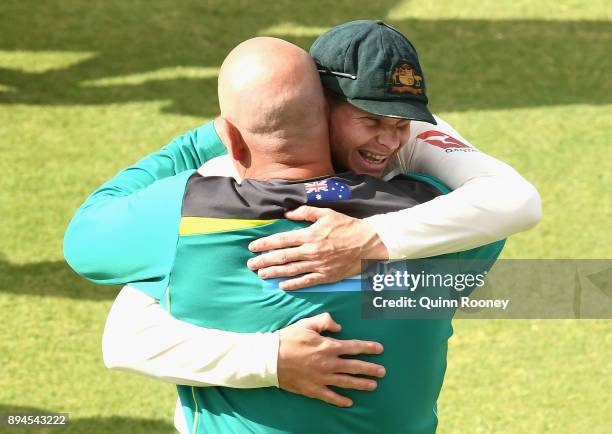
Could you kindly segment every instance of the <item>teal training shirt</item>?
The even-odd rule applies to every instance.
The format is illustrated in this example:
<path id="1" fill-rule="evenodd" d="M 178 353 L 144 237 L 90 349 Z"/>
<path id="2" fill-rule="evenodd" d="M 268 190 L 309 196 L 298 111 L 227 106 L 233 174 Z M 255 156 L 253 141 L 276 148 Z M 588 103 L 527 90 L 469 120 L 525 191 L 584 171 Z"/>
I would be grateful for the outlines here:
<path id="1" fill-rule="evenodd" d="M 342 391 L 354 400 L 354 407 L 340 408 L 276 388 L 244 389 L 177 386 L 189 431 L 204 433 L 361 433 L 432 434 L 437 426 L 436 403 L 443 381 L 446 365 L 447 341 L 452 334 L 451 319 L 429 320 L 361 320 L 359 284 L 354 291 L 334 290 L 347 282 L 308 290 L 292 292 L 274 291 L 244 265 L 253 255 L 247 248 L 250 241 L 263 236 L 305 226 L 283 218 L 284 212 L 304 204 L 329 207 L 357 218 L 407 208 L 432 199 L 442 193 L 428 177 L 401 177 L 388 183 L 374 178 L 349 174 L 303 181 L 280 181 L 262 182 L 247 180 L 238 185 L 233 179 L 221 177 L 203 177 L 193 172 L 185 181 L 184 193 L 175 186 L 171 187 L 182 199 L 181 216 L 166 222 L 166 233 L 174 232 L 176 242 L 172 262 L 158 266 L 170 274 L 134 285 L 159 299 L 175 318 L 201 326 L 238 332 L 275 331 L 305 317 L 328 311 L 344 327 L 337 337 L 376 340 L 385 346 L 383 355 L 359 357 L 383 364 L 388 371 L 375 392 Z M 444 256 L 459 259 L 496 259 L 504 243 L 498 242 L 478 249 Z"/>

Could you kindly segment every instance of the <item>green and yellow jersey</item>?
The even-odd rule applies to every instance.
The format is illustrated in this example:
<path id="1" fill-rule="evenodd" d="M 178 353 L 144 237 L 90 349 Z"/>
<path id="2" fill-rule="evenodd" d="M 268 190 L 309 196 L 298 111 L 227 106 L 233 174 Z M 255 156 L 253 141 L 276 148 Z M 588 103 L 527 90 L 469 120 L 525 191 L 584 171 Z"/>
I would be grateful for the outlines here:
<path id="1" fill-rule="evenodd" d="M 427 177 L 400 177 L 388 182 L 366 176 L 348 174 L 298 181 L 275 180 L 267 182 L 244 180 L 241 184 L 227 177 L 203 177 L 190 171 L 157 183 L 158 197 L 180 199 L 180 213 L 176 213 L 176 203 L 170 203 L 168 214 L 151 215 L 145 224 L 151 226 L 149 278 L 132 285 L 159 299 L 175 318 L 201 326 L 237 332 L 261 332 L 277 330 L 307 316 L 327 311 L 344 327 L 338 338 L 376 340 L 385 346 L 383 355 L 359 357 L 385 365 L 387 373 L 375 392 L 342 391 L 354 400 L 354 407 L 340 408 L 276 388 L 244 389 L 177 386 L 181 402 L 190 432 L 213 433 L 399 433 L 434 433 L 437 424 L 436 405 L 446 367 L 447 341 L 452 334 L 451 319 L 423 320 L 362 319 L 360 286 L 346 281 L 300 291 L 286 292 L 275 290 L 274 283 L 264 281 L 246 267 L 246 261 L 254 255 L 246 248 L 252 240 L 278 232 L 300 228 L 306 224 L 284 219 L 284 212 L 304 204 L 328 207 L 357 218 L 408 208 L 433 199 L 444 192 L 444 186 Z M 497 257 L 503 245 L 499 242 L 473 250 L 443 256 L 467 260 Z"/>

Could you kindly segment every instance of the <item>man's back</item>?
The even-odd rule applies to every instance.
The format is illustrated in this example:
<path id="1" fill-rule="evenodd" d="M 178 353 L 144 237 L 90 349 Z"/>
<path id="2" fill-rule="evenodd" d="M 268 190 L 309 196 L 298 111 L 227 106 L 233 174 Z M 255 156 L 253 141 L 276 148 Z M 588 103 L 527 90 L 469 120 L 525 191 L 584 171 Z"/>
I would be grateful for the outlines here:
<path id="1" fill-rule="evenodd" d="M 356 217 L 403 209 L 435 198 L 440 192 L 431 185 L 411 179 L 400 179 L 388 183 L 369 177 L 350 175 L 300 181 L 244 182 L 240 185 L 228 178 L 193 175 L 188 182 L 184 197 L 178 243 L 167 292 L 161 303 L 177 318 L 202 326 L 241 332 L 271 331 L 279 329 L 304 317 L 327 311 L 344 326 L 339 338 L 371 339 L 383 343 L 386 352 L 371 359 L 386 366 L 387 373 L 375 392 L 349 392 L 356 405 L 348 409 L 340 408 L 274 388 L 241 390 L 218 387 L 202 388 L 179 386 L 179 394 L 191 432 L 195 425 L 206 433 L 247 432 L 292 433 L 332 432 L 337 433 L 433 433 L 437 423 L 435 405 L 445 372 L 447 341 L 452 333 L 450 319 L 430 320 L 362 320 L 359 280 L 312 288 L 307 291 L 287 292 L 275 290 L 274 285 L 260 279 L 243 265 L 252 255 L 246 246 L 255 238 L 304 226 L 282 218 L 285 211 L 306 203 L 313 205 L 322 204 Z M 478 251 L 494 259 L 502 245 L 494 245 Z"/>

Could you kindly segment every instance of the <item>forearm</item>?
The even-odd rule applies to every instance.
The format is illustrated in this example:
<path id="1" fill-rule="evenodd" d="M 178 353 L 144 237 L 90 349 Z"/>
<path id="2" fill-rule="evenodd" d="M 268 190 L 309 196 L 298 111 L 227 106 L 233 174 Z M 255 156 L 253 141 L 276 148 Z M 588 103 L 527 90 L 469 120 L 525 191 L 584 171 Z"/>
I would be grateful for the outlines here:
<path id="1" fill-rule="evenodd" d="M 278 333 L 236 333 L 199 327 L 179 321 L 167 314 L 155 300 L 133 288 L 125 287 L 118 296 L 108 316 L 103 338 L 103 355 L 106 366 L 112 369 L 137 373 L 175 384 L 202 386 L 222 386 L 238 388 L 248 388 L 278 386 L 276 370 L 279 344 Z"/>
<path id="2" fill-rule="evenodd" d="M 529 229 L 539 221 L 541 213 L 540 197 L 530 183 L 518 184 L 503 177 L 473 179 L 457 190 L 415 207 L 392 213 L 373 216 L 365 219 L 376 231 L 387 249 L 390 259 L 408 259 L 426 257 L 466 250 L 505 238 L 512 234 Z"/>
<path id="3" fill-rule="evenodd" d="M 160 260 L 165 260 L 163 251 L 170 253 L 173 246 L 172 240 L 166 237 L 160 244 L 158 237 L 159 231 L 172 226 L 171 221 L 180 217 L 181 197 L 190 169 L 196 169 L 205 161 L 226 151 L 211 122 L 203 126 L 178 137 L 158 152 L 151 154 L 134 165 L 123 170 L 93 193 L 76 212 L 66 231 L 64 242 L 64 254 L 67 261 L 76 272 L 99 284 L 121 284 L 127 282 L 158 278 L 160 274 L 156 266 Z M 156 250 L 154 246 L 162 246 L 161 251 Z"/>
<path id="4" fill-rule="evenodd" d="M 175 138 L 160 150 L 145 157 L 136 163 L 122 170 L 118 173 L 89 196 L 81 208 L 85 208 L 109 196 L 114 197 L 120 197 L 128 195 L 152 184 L 156 181 L 172 176 L 187 170 L 196 170 L 205 162 L 225 152 L 225 148 L 219 140 L 214 128 L 214 123 L 210 122 L 202 126 L 187 132 Z"/>

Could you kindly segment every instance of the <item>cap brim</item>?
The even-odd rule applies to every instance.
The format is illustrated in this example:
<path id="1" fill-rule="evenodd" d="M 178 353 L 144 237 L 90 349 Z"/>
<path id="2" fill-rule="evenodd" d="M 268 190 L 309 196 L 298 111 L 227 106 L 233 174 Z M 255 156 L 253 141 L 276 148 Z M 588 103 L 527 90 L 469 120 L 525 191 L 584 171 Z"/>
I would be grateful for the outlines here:
<path id="1" fill-rule="evenodd" d="M 358 108 L 373 114 L 381 116 L 421 121 L 427 122 L 436 125 L 437 123 L 435 119 L 425 104 L 418 101 L 396 100 L 377 100 L 355 99 L 348 98 L 347 101 Z"/>

